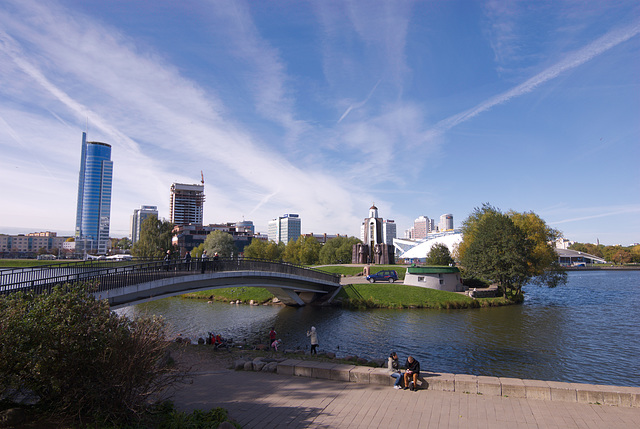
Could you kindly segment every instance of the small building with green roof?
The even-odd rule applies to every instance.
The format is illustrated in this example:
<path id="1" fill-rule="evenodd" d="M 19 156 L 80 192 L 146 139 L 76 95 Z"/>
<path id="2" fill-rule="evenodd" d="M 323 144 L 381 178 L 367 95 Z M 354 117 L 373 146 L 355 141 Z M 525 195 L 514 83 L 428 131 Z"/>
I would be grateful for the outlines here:
<path id="1" fill-rule="evenodd" d="M 461 280 L 460 271 L 457 267 L 449 266 L 413 266 L 407 268 L 404 284 L 409 285 L 434 289 L 455 292 L 463 292 L 465 289 Z"/>

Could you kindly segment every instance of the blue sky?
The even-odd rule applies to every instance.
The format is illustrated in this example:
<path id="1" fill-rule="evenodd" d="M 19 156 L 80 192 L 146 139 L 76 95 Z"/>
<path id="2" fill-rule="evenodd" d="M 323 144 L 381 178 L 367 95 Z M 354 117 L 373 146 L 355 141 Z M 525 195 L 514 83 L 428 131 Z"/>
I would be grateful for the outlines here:
<path id="1" fill-rule="evenodd" d="M 111 143 L 114 166 L 111 236 L 128 236 L 129 216 L 140 205 L 158 205 L 161 217 L 167 217 L 171 182 L 199 183 L 201 169 L 205 177 L 205 224 L 251 219 L 263 233 L 269 220 L 285 213 L 300 213 L 303 232 L 359 235 L 360 224 L 374 201 L 382 217 L 396 220 L 399 237 L 420 214 L 437 219 L 444 213 L 453 213 L 456 227 L 477 207 L 487 202 L 503 210 L 534 211 L 571 240 L 629 245 L 640 240 L 640 4 L 636 1 L 438 1 L 416 2 L 390 1 L 189 1 L 56 1 L 4 0 L 0 10 L 0 232 L 12 233 L 51 230 L 69 234 L 74 228 L 81 134 L 87 128 L 89 140 Z"/>

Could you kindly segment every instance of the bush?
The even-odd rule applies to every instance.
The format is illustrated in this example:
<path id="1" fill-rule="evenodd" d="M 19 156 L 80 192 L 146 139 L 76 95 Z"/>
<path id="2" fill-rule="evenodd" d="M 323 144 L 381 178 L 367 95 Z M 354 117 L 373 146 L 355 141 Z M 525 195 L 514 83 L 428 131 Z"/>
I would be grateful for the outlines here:
<path id="1" fill-rule="evenodd" d="M 81 423 L 120 424 L 137 420 L 144 413 L 149 400 L 162 400 L 166 388 L 180 381 L 185 375 L 176 368 L 169 366 L 164 322 L 155 318 L 129 319 L 111 312 L 107 301 L 94 299 L 87 286 L 73 286 L 65 285 L 43 295 L 17 293 L 0 298 L 0 396 L 10 400 L 15 399 L 17 392 L 26 392 L 35 397 L 39 409 L 55 417 Z"/>

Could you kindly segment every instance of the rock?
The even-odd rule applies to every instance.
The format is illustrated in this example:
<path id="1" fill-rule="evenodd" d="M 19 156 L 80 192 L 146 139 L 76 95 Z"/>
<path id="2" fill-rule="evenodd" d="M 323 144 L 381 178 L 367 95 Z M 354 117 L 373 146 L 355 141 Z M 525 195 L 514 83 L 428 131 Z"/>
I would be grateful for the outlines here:
<path id="1" fill-rule="evenodd" d="M 273 303 L 280 303 L 280 300 L 276 297 L 275 296 L 272 300 Z"/>
<path id="2" fill-rule="evenodd" d="M 239 359 L 234 361 L 234 369 L 237 370 L 243 370 L 246 362 L 244 359 Z"/>
<path id="3" fill-rule="evenodd" d="M 259 362 L 264 362 L 264 358 L 262 357 L 255 357 L 253 360 L 254 363 Z"/>
<path id="4" fill-rule="evenodd" d="M 259 350 L 261 351 L 266 350 L 269 348 L 265 345 L 263 344 L 259 344 L 255 346 L 255 350 Z"/>
<path id="5" fill-rule="evenodd" d="M 387 363 L 388 362 L 383 359 L 372 359 L 371 362 L 375 364 L 378 367 L 386 367 Z"/>
<path id="6" fill-rule="evenodd" d="M 349 361 L 353 361 L 353 362 L 357 361 L 358 357 L 359 356 L 352 355 L 354 356 L 350 355 L 346 357 L 345 360 Z"/>
<path id="7" fill-rule="evenodd" d="M 254 371 L 261 371 L 267 364 L 261 360 L 257 361 L 254 360 L 253 363 L 253 367 Z"/>
<path id="8" fill-rule="evenodd" d="M 235 303 L 235 301 L 231 301 L 230 303 L 229 301 L 229 304 L 234 305 Z"/>
<path id="9" fill-rule="evenodd" d="M 276 362 L 276 359 L 270 358 L 262 358 L 262 361 L 266 363 L 269 363 Z"/>
<path id="10" fill-rule="evenodd" d="M 296 351 L 293 349 L 286 349 L 285 351 L 284 349 L 284 354 L 294 354 Z"/>
<path id="11" fill-rule="evenodd" d="M 356 362 L 363 365 L 368 363 L 367 359 L 362 358 L 358 358 L 357 357 Z"/>
<path id="12" fill-rule="evenodd" d="M 250 300 L 249 305 L 254 305 L 254 300 Z"/>
<path id="13" fill-rule="evenodd" d="M 262 369 L 263 372 L 273 372 L 273 373 L 277 372 L 277 362 L 269 362 L 271 363 L 267 363 Z"/>
<path id="14" fill-rule="evenodd" d="M 251 361 L 246 361 L 244 365 L 244 370 L 247 371 L 252 371 L 253 369 L 253 362 Z"/>
<path id="15" fill-rule="evenodd" d="M 332 352 L 327 352 L 326 354 L 328 358 L 333 359 L 337 358 L 336 357 L 336 354 Z"/>

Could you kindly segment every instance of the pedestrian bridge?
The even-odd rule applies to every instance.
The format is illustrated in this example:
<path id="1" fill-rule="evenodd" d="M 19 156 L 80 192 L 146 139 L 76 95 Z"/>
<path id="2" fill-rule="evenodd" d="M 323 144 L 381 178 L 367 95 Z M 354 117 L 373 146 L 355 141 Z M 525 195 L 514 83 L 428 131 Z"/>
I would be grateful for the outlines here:
<path id="1" fill-rule="evenodd" d="M 235 287 L 264 287 L 286 305 L 301 306 L 317 300 L 330 302 L 340 290 L 340 276 L 310 268 L 286 263 L 252 259 L 222 259 L 217 260 L 194 259 L 190 262 L 178 261 L 167 262 L 163 261 L 90 261 L 5 270 L 0 271 L 0 295 L 21 291 L 47 292 L 59 284 L 85 282 L 93 284 L 93 293 L 98 298 L 108 300 L 112 309 L 196 291 Z"/>

